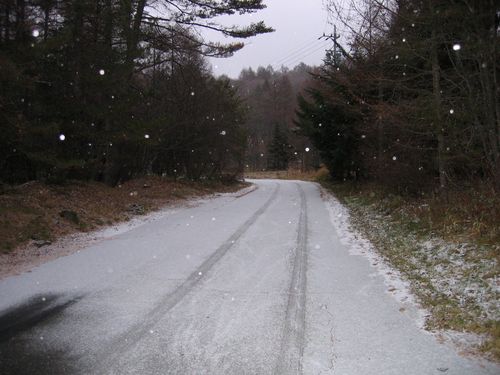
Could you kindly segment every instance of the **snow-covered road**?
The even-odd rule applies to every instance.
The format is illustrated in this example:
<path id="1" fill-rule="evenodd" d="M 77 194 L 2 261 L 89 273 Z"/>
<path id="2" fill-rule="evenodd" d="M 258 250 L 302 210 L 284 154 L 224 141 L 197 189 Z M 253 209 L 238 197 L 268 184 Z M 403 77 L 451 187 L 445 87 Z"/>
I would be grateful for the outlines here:
<path id="1" fill-rule="evenodd" d="M 339 239 L 318 186 L 307 182 L 257 180 L 257 189 L 243 196 L 232 194 L 201 201 L 193 207 L 168 210 L 145 224 L 92 245 L 76 253 L 45 264 L 30 272 L 0 281 L 0 374 L 336 374 L 340 375 L 429 374 L 499 374 L 499 367 L 460 356 L 454 348 L 418 327 L 418 310 L 410 303 L 401 303 L 389 293 L 383 278 L 363 255 L 353 254 Z"/>

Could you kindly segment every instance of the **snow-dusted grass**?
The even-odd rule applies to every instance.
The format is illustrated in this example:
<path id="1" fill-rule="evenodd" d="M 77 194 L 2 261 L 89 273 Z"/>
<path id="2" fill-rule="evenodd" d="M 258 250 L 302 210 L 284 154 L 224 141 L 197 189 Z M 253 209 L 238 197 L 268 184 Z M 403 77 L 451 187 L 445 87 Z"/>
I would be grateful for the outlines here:
<path id="1" fill-rule="evenodd" d="M 485 352 L 490 356 L 500 360 L 500 277 L 498 259 L 498 247 L 494 244 L 481 244 L 476 241 L 467 242 L 462 236 L 459 241 L 444 240 L 431 231 L 422 230 L 422 226 L 418 225 L 419 217 L 405 214 L 405 202 L 398 197 L 381 200 L 372 192 L 362 192 L 326 185 L 333 190 L 345 206 L 333 197 L 330 198 L 330 214 L 334 217 L 340 233 L 346 233 L 343 239 L 351 249 L 368 257 L 385 277 L 388 284 L 399 299 L 408 298 L 413 294 L 421 305 L 426 328 L 466 345 Z M 398 283 L 401 277 L 404 281 Z"/>

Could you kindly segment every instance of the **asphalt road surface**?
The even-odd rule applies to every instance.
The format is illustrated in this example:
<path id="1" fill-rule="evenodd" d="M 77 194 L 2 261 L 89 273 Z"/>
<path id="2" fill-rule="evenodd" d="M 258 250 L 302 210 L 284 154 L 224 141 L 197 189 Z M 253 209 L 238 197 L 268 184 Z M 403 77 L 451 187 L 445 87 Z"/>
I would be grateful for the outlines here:
<path id="1" fill-rule="evenodd" d="M 306 182 L 259 180 L 255 191 L 242 196 L 228 195 L 201 201 L 194 206 L 169 210 L 160 218 L 92 245 L 76 253 L 44 264 L 27 273 L 0 281 L 0 374 L 329 374 L 348 375 L 499 374 L 499 367 L 459 355 L 456 349 L 419 328 L 415 321 L 416 312 L 391 297 L 381 276 L 375 274 L 366 257 L 352 255 L 340 242 L 317 185 Z"/>

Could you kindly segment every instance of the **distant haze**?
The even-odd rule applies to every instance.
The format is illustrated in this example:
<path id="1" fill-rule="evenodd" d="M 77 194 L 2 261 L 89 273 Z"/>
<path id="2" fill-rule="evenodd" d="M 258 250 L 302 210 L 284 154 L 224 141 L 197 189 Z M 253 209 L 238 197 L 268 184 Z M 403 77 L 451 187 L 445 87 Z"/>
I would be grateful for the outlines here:
<path id="1" fill-rule="evenodd" d="M 301 62 L 311 65 L 320 65 L 326 49 L 332 45 L 329 41 L 317 39 L 325 33 L 331 33 L 331 28 L 327 23 L 327 13 L 324 8 L 321 0 L 265 0 L 267 8 L 254 14 L 241 16 L 237 15 L 223 18 L 224 25 L 244 25 L 262 20 L 269 26 L 274 28 L 276 32 L 242 40 L 247 45 L 232 57 L 223 59 L 209 58 L 214 74 L 219 75 L 225 74 L 232 78 L 237 78 L 242 69 L 250 67 L 255 69 L 259 66 L 266 66 L 270 65 L 277 70 L 283 65 L 292 68 Z M 206 30 L 204 37 L 212 41 L 229 42 L 234 40 Z"/>

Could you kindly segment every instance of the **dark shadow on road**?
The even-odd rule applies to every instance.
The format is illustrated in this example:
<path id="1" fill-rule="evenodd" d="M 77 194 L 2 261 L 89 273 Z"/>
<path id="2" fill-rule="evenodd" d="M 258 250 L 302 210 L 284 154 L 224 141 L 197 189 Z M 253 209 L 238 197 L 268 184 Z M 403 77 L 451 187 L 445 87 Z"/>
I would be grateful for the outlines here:
<path id="1" fill-rule="evenodd" d="M 37 295 L 14 307 L 0 313 L 0 374 L 4 375 L 11 374 L 66 374 L 74 372 L 66 350 L 62 348 L 56 348 L 38 336 L 35 336 L 31 330 L 36 327 L 40 327 L 50 324 L 60 318 L 66 308 L 79 301 L 83 297 L 79 296 L 69 299 L 63 296 L 53 294 L 51 295 Z"/>

